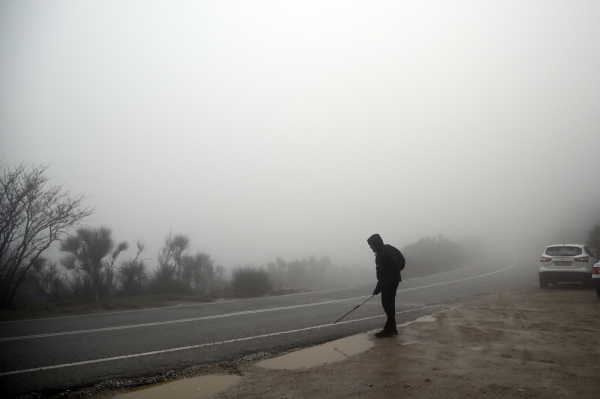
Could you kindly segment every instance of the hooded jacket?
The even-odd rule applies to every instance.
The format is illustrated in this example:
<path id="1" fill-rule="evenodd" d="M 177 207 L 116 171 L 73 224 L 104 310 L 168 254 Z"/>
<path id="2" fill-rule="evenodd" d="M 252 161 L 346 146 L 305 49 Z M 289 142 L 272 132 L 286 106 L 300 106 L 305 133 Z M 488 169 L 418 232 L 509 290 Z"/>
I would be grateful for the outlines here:
<path id="1" fill-rule="evenodd" d="M 373 234 L 367 241 L 373 248 L 376 255 L 375 264 L 376 262 L 377 290 L 383 290 L 389 287 L 397 286 L 396 283 L 402 282 L 400 271 L 401 265 L 401 261 L 395 248 L 388 244 L 384 244 L 382 238 L 377 234 Z"/>

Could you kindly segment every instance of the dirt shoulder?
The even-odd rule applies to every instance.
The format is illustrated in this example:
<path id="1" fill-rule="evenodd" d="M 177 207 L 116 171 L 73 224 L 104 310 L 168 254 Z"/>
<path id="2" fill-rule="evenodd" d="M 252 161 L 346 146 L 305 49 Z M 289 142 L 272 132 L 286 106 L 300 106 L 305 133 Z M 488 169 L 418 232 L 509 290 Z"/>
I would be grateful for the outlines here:
<path id="1" fill-rule="evenodd" d="M 215 398 L 382 398 L 401 397 L 428 398 L 560 398 L 564 397 L 595 398 L 600 397 L 600 302 L 593 290 L 583 289 L 578 285 L 565 285 L 544 290 L 531 283 L 482 296 L 472 297 L 458 303 L 453 309 L 437 314 L 434 322 L 413 323 L 399 329 L 400 334 L 395 338 L 376 339 L 372 349 L 341 362 L 297 370 L 271 370 L 257 367 L 254 362 L 238 363 L 235 370 L 244 377 L 241 383 L 215 396 Z"/>

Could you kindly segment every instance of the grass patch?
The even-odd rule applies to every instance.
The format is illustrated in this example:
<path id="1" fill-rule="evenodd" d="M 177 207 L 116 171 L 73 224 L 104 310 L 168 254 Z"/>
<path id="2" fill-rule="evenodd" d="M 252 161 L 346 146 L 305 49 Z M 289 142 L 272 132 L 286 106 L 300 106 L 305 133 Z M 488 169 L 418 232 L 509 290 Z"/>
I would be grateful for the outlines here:
<path id="1" fill-rule="evenodd" d="M 81 315 L 114 311 L 131 310 L 162 307 L 185 303 L 204 302 L 212 302 L 213 298 L 198 294 L 194 295 L 160 294 L 156 295 L 143 295 L 131 297 L 120 297 L 93 303 L 86 303 L 74 301 L 49 302 L 43 301 L 25 301 L 15 302 L 8 308 L 0 309 L 0 321 L 22 320 L 27 319 Z"/>

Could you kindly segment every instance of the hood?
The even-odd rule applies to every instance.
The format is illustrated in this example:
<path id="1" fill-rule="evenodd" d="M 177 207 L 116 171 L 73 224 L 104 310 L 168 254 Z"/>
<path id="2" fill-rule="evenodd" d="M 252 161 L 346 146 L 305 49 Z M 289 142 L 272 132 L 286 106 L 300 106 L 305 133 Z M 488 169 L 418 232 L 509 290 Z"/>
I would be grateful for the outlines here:
<path id="1" fill-rule="evenodd" d="M 383 241 L 379 234 L 374 234 L 368 238 L 367 242 L 374 247 L 375 250 L 378 251 L 384 246 L 384 242 Z"/>

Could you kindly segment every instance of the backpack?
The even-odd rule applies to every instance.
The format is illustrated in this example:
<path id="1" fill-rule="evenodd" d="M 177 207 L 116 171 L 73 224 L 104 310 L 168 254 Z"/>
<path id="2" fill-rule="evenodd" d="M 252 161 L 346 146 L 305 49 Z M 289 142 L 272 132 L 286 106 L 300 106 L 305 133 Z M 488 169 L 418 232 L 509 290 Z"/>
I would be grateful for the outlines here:
<path id="1" fill-rule="evenodd" d="M 400 262 L 400 271 L 403 271 L 405 267 L 406 261 L 402 253 L 398 249 L 391 245 L 388 245 L 392 248 L 397 252 Z"/>

